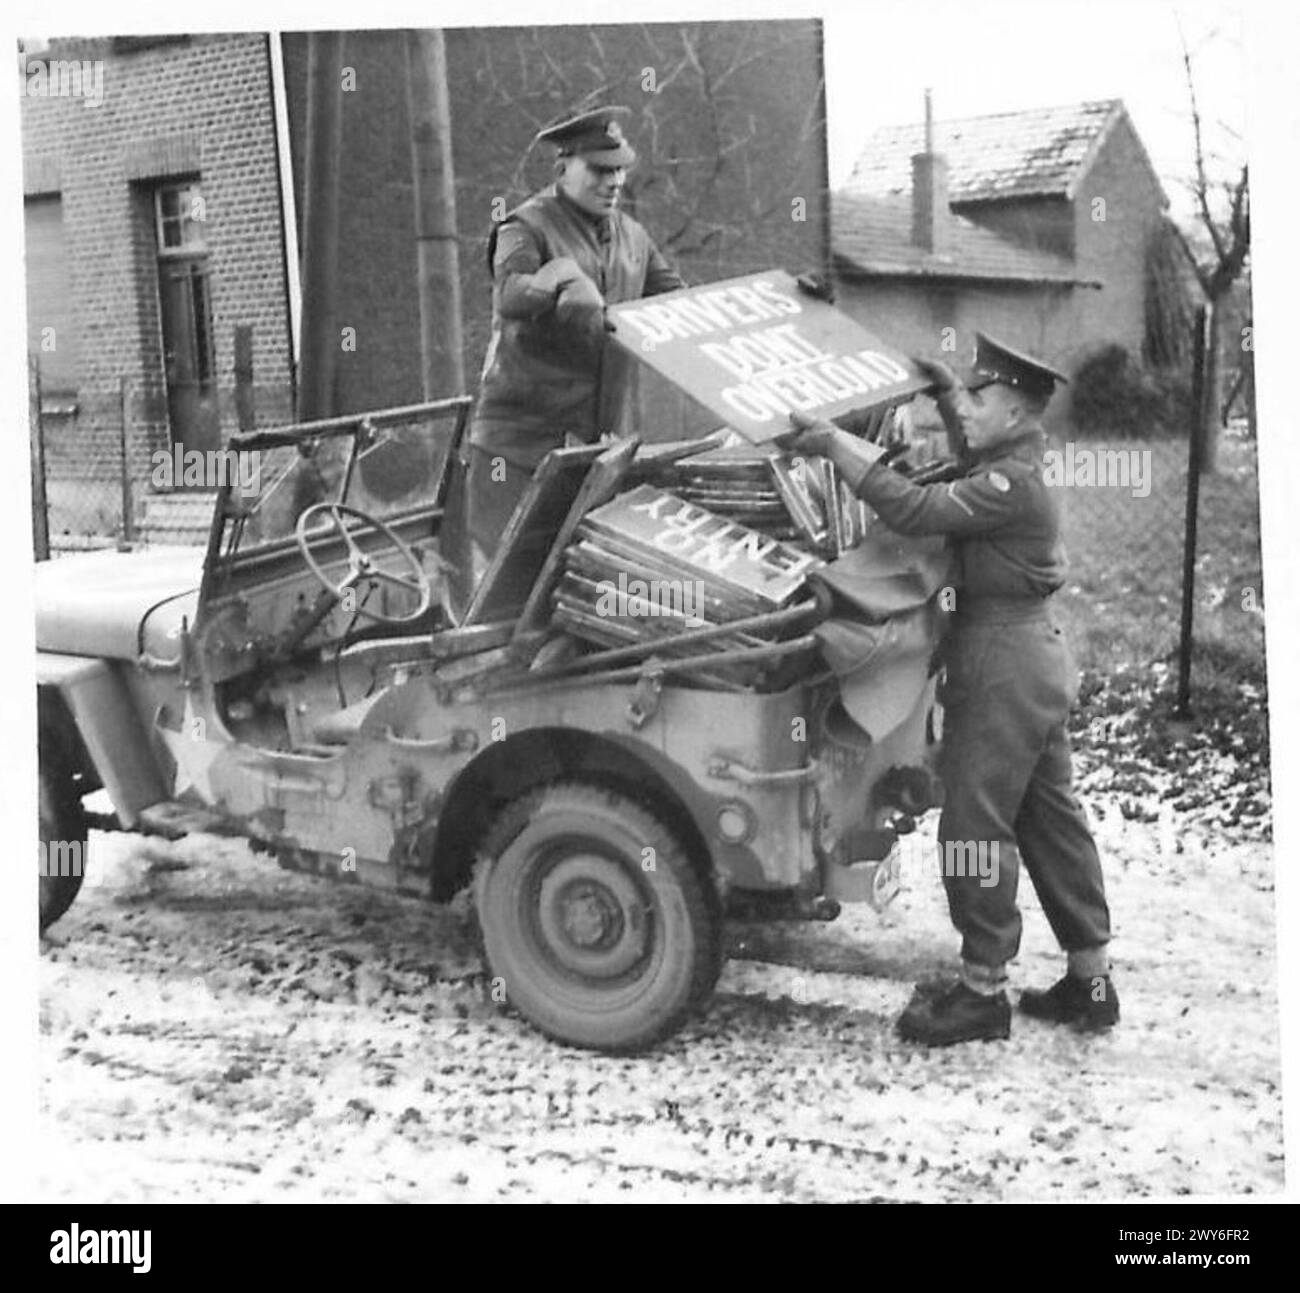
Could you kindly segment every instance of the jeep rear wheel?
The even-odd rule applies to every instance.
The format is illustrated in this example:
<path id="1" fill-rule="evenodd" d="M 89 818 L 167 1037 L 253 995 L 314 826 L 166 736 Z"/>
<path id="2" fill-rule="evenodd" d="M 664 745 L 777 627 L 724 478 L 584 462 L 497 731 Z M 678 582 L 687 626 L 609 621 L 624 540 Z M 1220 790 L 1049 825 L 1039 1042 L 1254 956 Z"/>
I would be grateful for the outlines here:
<path id="1" fill-rule="evenodd" d="M 83 810 L 70 773 L 56 752 L 43 747 L 40 754 L 39 791 L 39 828 L 40 850 L 39 901 L 39 927 L 42 932 L 64 914 L 75 899 L 82 885 L 87 843 L 87 827 Z"/>
<path id="2" fill-rule="evenodd" d="M 679 839 L 656 813 L 619 791 L 585 783 L 557 783 L 520 797 L 503 811 L 480 848 L 476 890 L 477 909 L 491 975 L 501 978 L 507 998 L 533 1024 L 556 1040 L 600 1050 L 635 1050 L 668 1036 L 711 991 L 720 959 L 721 927 L 718 905 Z"/>

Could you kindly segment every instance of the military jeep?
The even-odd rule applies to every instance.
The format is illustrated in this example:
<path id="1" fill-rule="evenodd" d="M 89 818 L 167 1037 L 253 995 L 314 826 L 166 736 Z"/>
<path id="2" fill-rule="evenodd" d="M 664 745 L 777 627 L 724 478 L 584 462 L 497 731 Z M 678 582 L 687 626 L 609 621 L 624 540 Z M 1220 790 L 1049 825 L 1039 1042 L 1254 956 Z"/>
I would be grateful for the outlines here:
<path id="1" fill-rule="evenodd" d="M 723 961 L 723 918 L 831 918 L 845 899 L 885 903 L 896 885 L 897 832 L 933 799 L 927 766 L 934 735 L 929 631 L 893 657 L 884 686 L 892 716 L 870 735 L 849 716 L 811 630 L 828 614 L 824 598 L 806 596 L 778 613 L 767 645 L 737 649 L 706 626 L 664 644 L 594 647 L 548 625 L 543 588 L 582 510 L 609 493 L 592 485 L 616 458 L 626 481 L 692 446 L 586 446 L 554 452 L 539 477 L 567 484 L 525 500 L 470 612 L 449 616 L 440 541 L 470 401 L 452 400 L 236 435 L 229 446 L 240 462 L 217 494 L 207 549 L 157 549 L 63 557 L 37 567 L 37 605 L 42 930 L 66 911 L 82 883 L 82 867 L 49 865 L 55 857 L 83 858 L 88 829 L 237 834 L 287 867 L 442 902 L 471 885 L 488 969 L 519 1013 L 556 1040 L 603 1050 L 633 1050 L 664 1038 L 710 996 Z M 113 812 L 93 814 L 82 801 L 102 788 Z"/>

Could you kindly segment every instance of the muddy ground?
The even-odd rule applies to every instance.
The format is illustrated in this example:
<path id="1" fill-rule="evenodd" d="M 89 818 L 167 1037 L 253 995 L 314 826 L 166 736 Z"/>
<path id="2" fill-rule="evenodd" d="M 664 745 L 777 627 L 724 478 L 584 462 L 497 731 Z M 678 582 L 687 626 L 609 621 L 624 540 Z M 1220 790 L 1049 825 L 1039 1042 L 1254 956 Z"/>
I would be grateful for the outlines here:
<path id="1" fill-rule="evenodd" d="M 1267 843 L 1204 846 L 1092 802 L 1115 920 L 1114 960 L 1124 1019 L 1112 1034 L 1092 1038 L 1018 1018 L 1010 1041 L 928 1052 L 897 1041 L 891 1027 L 915 980 L 954 966 L 956 949 L 937 875 L 914 875 L 885 914 L 851 908 L 833 925 L 730 926 L 730 959 L 710 1007 L 655 1052 L 609 1059 L 551 1043 L 491 999 L 465 902 L 442 908 L 282 872 L 238 843 L 201 836 L 177 843 L 93 835 L 91 884 L 42 946 L 40 1056 L 45 1104 L 40 1198 L 77 1201 L 692 1200 L 1057 1200 L 1280 1193 L 1283 1177 L 1272 857 Z M 1012 982 L 1044 985 L 1061 963 L 1032 893 L 1025 885 L 1026 937 Z"/>

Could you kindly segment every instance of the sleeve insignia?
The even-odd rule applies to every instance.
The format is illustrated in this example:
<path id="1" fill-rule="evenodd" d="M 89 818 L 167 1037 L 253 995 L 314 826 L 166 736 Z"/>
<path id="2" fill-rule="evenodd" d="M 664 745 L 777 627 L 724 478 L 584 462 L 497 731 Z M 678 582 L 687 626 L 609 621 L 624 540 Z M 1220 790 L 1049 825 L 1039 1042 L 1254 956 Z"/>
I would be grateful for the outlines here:
<path id="1" fill-rule="evenodd" d="M 949 497 L 969 515 L 974 516 L 975 512 L 969 505 L 956 491 L 956 486 L 962 482 L 950 482 L 947 490 Z"/>

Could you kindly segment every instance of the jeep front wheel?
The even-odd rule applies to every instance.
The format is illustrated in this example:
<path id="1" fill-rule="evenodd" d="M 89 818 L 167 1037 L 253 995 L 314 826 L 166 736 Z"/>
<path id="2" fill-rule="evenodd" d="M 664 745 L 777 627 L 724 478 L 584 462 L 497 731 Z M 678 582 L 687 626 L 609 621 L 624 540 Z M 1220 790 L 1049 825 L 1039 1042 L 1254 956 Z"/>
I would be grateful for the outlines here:
<path id="1" fill-rule="evenodd" d="M 648 1046 L 675 1031 L 693 1005 L 707 997 L 716 974 L 722 937 L 717 905 L 680 840 L 656 814 L 620 791 L 584 783 L 557 783 L 526 794 L 509 805 L 489 831 L 479 852 L 476 901 L 490 973 L 500 981 L 508 1000 L 535 1026 L 557 1040 L 599 1050 L 633 1050 Z"/>
<path id="2" fill-rule="evenodd" d="M 64 914 L 75 899 L 82 885 L 87 844 L 87 827 L 81 804 L 70 775 L 56 756 L 42 749 L 39 776 L 39 927 L 42 932 Z"/>

